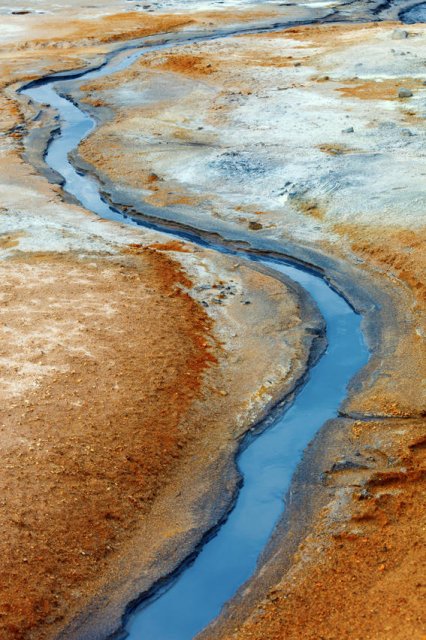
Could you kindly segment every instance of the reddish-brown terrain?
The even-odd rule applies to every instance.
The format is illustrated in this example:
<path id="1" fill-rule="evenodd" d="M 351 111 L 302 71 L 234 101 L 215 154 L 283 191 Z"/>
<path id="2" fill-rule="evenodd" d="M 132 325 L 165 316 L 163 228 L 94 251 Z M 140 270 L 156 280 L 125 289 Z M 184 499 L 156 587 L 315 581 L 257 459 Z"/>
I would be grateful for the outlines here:
<path id="1" fill-rule="evenodd" d="M 201 425 L 190 410 L 203 385 L 203 375 L 216 361 L 217 346 L 211 335 L 212 321 L 181 287 L 189 283 L 176 262 L 158 251 L 147 249 L 123 258 L 121 265 L 43 255 L 10 261 L 3 297 L 14 296 L 5 302 L 1 313 L 3 340 L 16 323 L 24 339 L 28 325 L 29 360 L 14 363 L 16 385 L 29 369 L 50 368 L 56 372 L 40 385 L 6 404 L 2 403 L 1 537 L 0 635 L 4 638 L 32 637 L 32 633 L 42 625 L 62 618 L 68 600 L 103 571 L 108 557 L 146 514 L 162 486 L 171 477 Z M 2 347 L 2 361 L 12 364 L 17 354 L 14 337 Z M 34 299 L 26 314 L 17 318 L 17 309 L 24 309 L 29 295 Z"/>

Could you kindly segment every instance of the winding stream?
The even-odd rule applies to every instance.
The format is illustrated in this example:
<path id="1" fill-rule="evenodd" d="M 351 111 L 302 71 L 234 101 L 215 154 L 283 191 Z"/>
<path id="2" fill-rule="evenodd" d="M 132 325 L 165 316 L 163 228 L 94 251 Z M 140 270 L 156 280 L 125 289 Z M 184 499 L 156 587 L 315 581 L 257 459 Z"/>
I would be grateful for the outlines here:
<path id="1" fill-rule="evenodd" d="M 105 218 L 157 229 L 218 250 L 256 260 L 300 283 L 316 301 L 327 325 L 328 348 L 317 364 L 311 369 L 308 381 L 301 389 L 290 407 L 279 411 L 267 422 L 268 428 L 246 442 L 238 457 L 238 466 L 244 481 L 234 508 L 214 537 L 207 541 L 194 561 L 150 599 L 144 601 L 128 618 L 125 628 L 131 640 L 190 640 L 219 614 L 223 606 L 255 571 L 257 561 L 284 509 L 283 497 L 287 492 L 295 469 L 305 448 L 325 421 L 336 416 L 350 379 L 368 361 L 368 353 L 360 327 L 360 318 L 343 298 L 318 275 L 284 259 L 272 259 L 267 255 L 253 255 L 208 242 L 194 230 L 191 234 L 151 224 L 147 220 L 124 216 L 102 199 L 97 181 L 89 176 L 80 175 L 68 161 L 68 155 L 96 126 L 95 120 L 56 92 L 54 86 L 59 76 L 52 76 L 27 87 L 23 92 L 36 102 L 53 106 L 60 115 L 61 131 L 50 143 L 46 158 L 46 163 L 65 178 L 64 189 L 78 199 L 84 207 Z M 170 39 L 167 44 L 146 46 L 128 54 L 116 53 L 102 69 L 72 74 L 69 78 L 83 77 L 88 80 L 111 74 L 127 67 L 146 51 L 165 46 L 171 46 L 175 43 Z M 60 80 L 64 87 L 65 73 Z M 155 216 L 161 217 L 161 209 Z"/>

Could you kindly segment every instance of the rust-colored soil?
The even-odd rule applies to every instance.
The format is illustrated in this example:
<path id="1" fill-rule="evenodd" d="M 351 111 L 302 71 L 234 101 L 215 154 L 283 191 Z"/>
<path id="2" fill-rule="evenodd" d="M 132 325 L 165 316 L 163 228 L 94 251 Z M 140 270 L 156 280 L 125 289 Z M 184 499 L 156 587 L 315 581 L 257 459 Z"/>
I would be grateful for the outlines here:
<path id="1" fill-rule="evenodd" d="M 375 265 L 383 269 L 389 269 L 409 287 L 417 301 L 419 308 L 423 308 L 426 303 L 426 284 L 425 280 L 426 268 L 426 257 L 424 249 L 426 242 L 426 230 L 422 228 L 412 231 L 401 228 L 394 229 L 381 227 L 377 231 L 372 233 L 372 227 L 366 227 L 346 224 L 336 226 L 337 230 L 349 238 L 354 250 Z"/>
<path id="2" fill-rule="evenodd" d="M 207 459 L 212 451 L 200 445 L 203 437 L 213 447 L 228 442 L 236 432 L 222 421 L 237 422 L 242 391 L 257 388 L 248 377 L 270 379 L 268 366 L 279 343 L 249 345 L 251 361 L 236 351 L 226 376 L 220 379 L 215 364 L 222 352 L 211 336 L 212 322 L 183 288 L 191 284 L 178 265 L 161 251 L 177 251 L 183 260 L 187 249 L 178 242 L 165 242 L 146 249 L 135 242 L 119 259 L 21 255 L 2 262 L 2 342 L 0 388 L 2 400 L 0 494 L 1 555 L 0 638 L 7 640 L 47 639 L 75 611 L 83 611 L 98 576 L 107 576 L 109 567 L 142 522 L 146 522 L 165 486 L 174 487 L 173 476 L 180 464 L 191 464 L 194 451 Z M 223 637 L 243 639 L 418 640 L 426 635 L 421 598 L 424 530 L 424 438 L 419 434 L 405 440 L 397 434 L 392 452 L 361 490 L 363 474 L 350 476 L 341 485 L 341 495 L 351 497 L 342 510 L 349 523 L 336 531 L 333 513 L 327 512 L 297 553 L 291 575 L 283 577 L 242 627 L 233 628 Z M 11 54 L 9 44 L 2 52 L 3 85 L 58 69 L 75 67 L 104 54 L 109 43 L 193 24 L 192 17 L 128 14 L 95 20 L 44 21 L 45 31 L 31 34 Z M 339 228 L 353 250 L 383 279 L 393 278 L 414 291 L 413 316 L 417 318 L 424 307 L 423 266 L 420 239 L 406 230 L 406 237 L 379 228 L 372 243 L 364 230 Z M 421 397 L 416 382 L 421 378 L 421 324 L 418 333 L 403 340 L 393 354 L 396 370 L 407 361 L 399 380 L 384 365 L 374 393 L 358 394 L 357 408 L 400 416 L 421 415 Z M 183 52 L 147 56 L 141 65 L 181 73 L 209 81 L 227 67 L 234 87 L 237 65 L 255 68 L 269 65 L 270 54 L 241 50 L 224 59 Z M 301 41 L 297 63 L 310 64 L 319 53 L 308 48 L 318 46 L 324 54 L 363 40 L 378 25 L 328 25 L 321 28 L 303 27 L 285 32 Z M 113 138 L 104 148 L 112 165 L 101 165 L 102 156 L 90 141 L 94 164 L 150 187 L 157 202 L 193 204 L 208 195 L 191 195 L 153 174 L 144 157 L 144 172 L 120 163 L 120 149 Z M 343 81 L 336 95 L 372 99 L 397 98 L 397 85 L 392 82 Z M 1 127 L 16 147 L 23 133 L 11 128 L 24 119 L 15 102 L 2 93 Z M 366 432 L 376 448 L 398 422 L 356 423 L 352 437 L 362 439 Z M 299 211 L 321 222 L 328 213 L 317 201 L 300 201 Z M 294 321 L 295 312 L 273 307 L 265 292 L 264 308 L 283 322 Z M 328 156 L 351 154 L 351 147 L 334 143 L 320 147 Z M 212 421 L 199 419 L 201 412 L 193 406 L 206 396 L 207 387 L 217 405 L 205 401 L 203 418 L 210 412 Z M 257 327 L 261 336 L 266 328 L 242 306 L 245 326 Z M 1 249 L 16 248 L 20 234 L 6 234 L 0 238 Z M 273 67 L 292 66 L 297 57 L 276 55 L 271 61 Z M 262 384 L 254 397 L 263 406 L 271 390 Z M 191 140 L 191 131 L 175 127 L 174 138 L 179 141 Z M 254 88 L 244 77 L 238 86 L 240 95 L 249 95 Z M 16 175 L 9 188 L 20 192 L 27 181 Z M 324 478 L 330 485 L 342 476 L 338 471 Z M 209 303 L 221 310 L 222 292 Z M 218 118 L 232 107 L 218 104 Z M 317 75 L 312 82 L 328 82 L 329 76 Z M 89 97 L 93 104 L 104 104 L 101 98 Z M 252 229 L 259 231 L 262 224 L 250 222 Z M 217 404 L 226 397 L 226 411 Z"/>
<path id="3" fill-rule="evenodd" d="M 196 22 L 186 16 L 178 15 L 169 15 L 159 16 L 136 13 L 118 14 L 104 17 L 91 23 L 79 21 L 66 25 L 70 32 L 67 36 L 71 41 L 75 37 L 80 38 L 83 30 L 86 39 L 93 40 L 97 42 L 112 42 L 116 40 L 127 40 L 144 37 L 153 33 L 165 32 L 176 29 L 178 27 L 188 26 Z"/>
<path id="4" fill-rule="evenodd" d="M 211 63 L 208 56 L 201 54 L 183 54 L 175 51 L 172 55 L 168 55 L 167 57 L 161 65 L 162 69 L 170 71 L 188 74 L 193 77 L 204 76 L 214 73 L 215 69 Z"/>
<path id="5" fill-rule="evenodd" d="M 398 89 L 402 87 L 412 90 L 414 90 L 421 86 L 422 82 L 409 78 L 404 79 L 399 78 L 392 80 L 387 80 L 353 81 L 344 86 L 337 89 L 340 94 L 344 97 L 353 97 L 365 100 L 398 100 Z"/>
<path id="6" fill-rule="evenodd" d="M 100 259 L 88 261 L 44 255 L 1 263 L 2 284 L 1 427 L 2 466 L 0 471 L 1 503 L 0 637 L 4 640 L 30 638 L 42 626 L 61 619 L 68 603 L 101 572 L 107 558 L 133 530 L 137 522 L 147 514 L 160 486 L 165 486 L 199 425 L 192 424 L 190 406 L 202 391 L 203 372 L 216 361 L 210 335 L 211 322 L 202 310 L 181 288 L 190 283 L 170 257 L 152 249 L 129 248 L 130 255 L 121 264 Z"/>

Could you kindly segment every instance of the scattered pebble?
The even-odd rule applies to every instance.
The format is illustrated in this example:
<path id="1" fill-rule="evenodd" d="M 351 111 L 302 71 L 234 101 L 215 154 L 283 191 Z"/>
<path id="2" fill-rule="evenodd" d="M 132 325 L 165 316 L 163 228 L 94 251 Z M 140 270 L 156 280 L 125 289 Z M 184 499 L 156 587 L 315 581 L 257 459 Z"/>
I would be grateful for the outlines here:
<path id="1" fill-rule="evenodd" d="M 349 128 L 342 129 L 342 133 L 346 134 L 347 133 L 352 133 L 354 132 L 354 128 L 352 127 L 347 127 Z"/>
<path id="2" fill-rule="evenodd" d="M 400 88 L 398 92 L 398 97 L 401 98 L 409 98 L 413 96 L 413 94 L 411 90 L 404 88 Z"/>
<path id="3" fill-rule="evenodd" d="M 254 221 L 250 221 L 249 224 L 249 229 L 252 230 L 259 230 L 263 228 L 263 226 L 261 223 Z"/>

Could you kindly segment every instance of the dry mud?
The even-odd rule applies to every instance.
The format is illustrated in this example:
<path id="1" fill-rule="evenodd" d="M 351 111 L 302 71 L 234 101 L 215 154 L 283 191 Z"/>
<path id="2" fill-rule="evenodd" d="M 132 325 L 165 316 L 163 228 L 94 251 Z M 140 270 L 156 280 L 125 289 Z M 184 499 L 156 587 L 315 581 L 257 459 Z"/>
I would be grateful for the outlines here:
<path id="1" fill-rule="evenodd" d="M 231 505 L 238 481 L 233 462 L 240 438 L 279 399 L 289 393 L 305 372 L 323 325 L 316 309 L 300 288 L 244 263 L 186 243 L 171 242 L 168 236 L 100 220 L 75 204 L 64 202 L 59 185 L 52 184 L 25 161 L 24 138 L 34 127 L 39 130 L 38 145 L 46 143 L 52 123 L 48 111 L 40 113 L 15 93 L 22 83 L 50 72 L 98 63 L 114 42 L 187 26 L 188 17 L 100 16 L 76 8 L 59 17 L 13 14 L 4 19 L 7 26 L 16 18 L 19 28 L 4 29 L 0 43 L 1 92 L 0 141 L 0 323 L 1 472 L 0 547 L 2 559 L 0 597 L 0 638 L 21 639 L 104 637 L 118 627 L 125 604 L 177 566 Z"/>
<path id="2" fill-rule="evenodd" d="M 302 464 L 289 497 L 289 510 L 263 559 L 257 574 L 203 638 L 322 638 L 419 639 L 425 637 L 424 585 L 421 573 L 424 561 L 425 387 L 425 178 L 425 26 L 402 27 L 394 21 L 380 24 L 303 26 L 272 34 L 245 36 L 147 54 L 126 72 L 76 88 L 73 95 L 102 122 L 96 132 L 81 145 L 75 160 L 83 169 L 95 172 L 112 199 L 137 211 L 146 202 L 171 220 L 249 242 L 255 247 L 294 255 L 323 269 L 360 311 L 373 313 L 374 321 L 366 327 L 374 355 L 343 406 L 343 418 L 326 426 Z M 400 89 L 410 90 L 412 97 L 399 96 Z"/>

